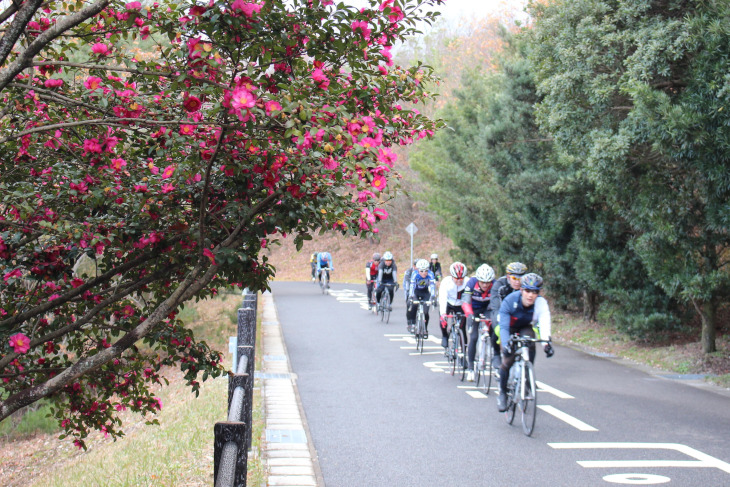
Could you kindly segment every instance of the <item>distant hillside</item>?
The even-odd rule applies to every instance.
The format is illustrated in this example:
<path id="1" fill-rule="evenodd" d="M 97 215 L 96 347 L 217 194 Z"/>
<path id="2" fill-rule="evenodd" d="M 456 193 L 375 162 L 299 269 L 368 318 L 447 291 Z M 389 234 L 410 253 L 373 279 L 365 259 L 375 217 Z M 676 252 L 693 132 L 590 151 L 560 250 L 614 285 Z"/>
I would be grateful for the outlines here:
<path id="1" fill-rule="evenodd" d="M 354 237 L 345 237 L 338 233 L 330 232 L 324 235 L 315 235 L 313 240 L 305 243 L 301 251 L 297 253 L 292 238 L 282 239 L 282 245 L 271 248 L 268 254 L 270 261 L 277 269 L 275 280 L 299 281 L 311 279 L 309 262 L 311 253 L 319 251 L 329 251 L 333 256 L 335 268 L 332 281 L 339 282 L 364 283 L 364 266 L 374 252 L 382 253 L 387 250 L 393 253 L 401 276 L 407 265 L 410 255 L 410 237 L 404 228 L 413 221 L 419 230 L 414 237 L 414 258 L 429 258 L 431 253 L 438 253 L 443 265 L 451 262 L 448 252 L 453 248 L 452 242 L 438 231 L 437 217 L 425 209 L 425 204 L 417 201 L 401 192 L 398 197 L 385 208 L 390 213 L 389 218 L 378 226 L 380 232 L 374 239 L 362 239 Z M 403 187 L 410 190 L 418 187 L 415 174 L 410 171 L 406 164 L 399 162 L 397 169 L 404 175 Z"/>

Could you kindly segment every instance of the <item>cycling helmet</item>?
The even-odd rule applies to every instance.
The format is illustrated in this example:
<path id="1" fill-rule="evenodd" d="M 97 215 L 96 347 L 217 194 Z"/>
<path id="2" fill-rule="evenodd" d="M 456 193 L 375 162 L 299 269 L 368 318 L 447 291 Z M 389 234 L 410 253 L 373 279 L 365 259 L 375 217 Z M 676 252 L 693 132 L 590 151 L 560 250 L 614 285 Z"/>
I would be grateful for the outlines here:
<path id="1" fill-rule="evenodd" d="M 436 253 L 432 253 L 434 254 L 431 254 L 430 259 L 433 260 L 438 260 L 438 255 Z"/>
<path id="2" fill-rule="evenodd" d="M 543 283 L 543 279 L 538 275 L 534 273 L 530 273 L 521 277 L 520 282 L 521 288 L 531 290 L 541 290 Z"/>
<path id="3" fill-rule="evenodd" d="M 512 275 L 523 276 L 527 271 L 527 267 L 523 263 L 519 262 L 513 262 L 508 264 L 506 268 L 506 273 Z"/>
<path id="4" fill-rule="evenodd" d="M 372 259 L 372 260 L 377 261 L 378 261 L 382 258 L 381 257 L 380 253 L 377 253 L 377 252 L 373 254 Z"/>
<path id="5" fill-rule="evenodd" d="M 419 259 L 416 263 L 416 268 L 418 271 L 422 271 L 430 269 L 429 268 L 429 262 L 424 259 Z"/>
<path id="6" fill-rule="evenodd" d="M 485 282 L 490 282 L 494 280 L 495 275 L 494 271 L 490 265 L 483 264 L 477 268 L 475 275 L 478 281 Z"/>
<path id="7" fill-rule="evenodd" d="M 467 268 L 463 263 L 459 262 L 453 262 L 450 267 L 450 272 L 451 276 L 455 279 L 462 279 L 466 277 L 467 273 Z"/>
<path id="8" fill-rule="evenodd" d="M 393 254 L 389 251 L 387 251 L 383 254 L 382 259 L 385 260 L 393 260 Z"/>

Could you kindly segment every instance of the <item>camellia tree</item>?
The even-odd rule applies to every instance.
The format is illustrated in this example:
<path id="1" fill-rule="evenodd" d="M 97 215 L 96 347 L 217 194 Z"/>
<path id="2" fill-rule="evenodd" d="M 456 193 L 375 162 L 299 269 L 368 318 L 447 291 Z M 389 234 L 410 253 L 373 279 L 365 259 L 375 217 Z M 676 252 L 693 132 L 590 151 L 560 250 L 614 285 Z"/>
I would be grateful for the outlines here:
<path id="1" fill-rule="evenodd" d="M 391 147 L 431 135 L 441 125 L 408 108 L 428 98 L 431 70 L 425 66 L 399 67 L 392 62 L 391 48 L 398 40 L 415 32 L 417 21 L 431 22 L 436 14 L 425 10 L 442 0 L 386 0 L 358 9 L 326 0 L 211 0 L 205 3 L 31 0 L 14 3 L 0 15 L 0 331 L 0 420 L 45 397 L 64 430 L 81 448 L 89 431 L 100 430 L 115 437 L 122 434 L 118 411 L 154 412 L 162 406 L 149 387 L 163 380 L 164 366 L 179 366 L 195 392 L 199 381 L 223 373 L 220 354 L 194 338 L 175 315 L 185 301 L 213 296 L 218 288 L 235 284 L 263 290 L 275 271 L 260 251 L 278 237 L 291 234 L 299 246 L 314 231 L 326 229 L 368 235 L 388 213 L 376 206 L 395 188 Z"/>

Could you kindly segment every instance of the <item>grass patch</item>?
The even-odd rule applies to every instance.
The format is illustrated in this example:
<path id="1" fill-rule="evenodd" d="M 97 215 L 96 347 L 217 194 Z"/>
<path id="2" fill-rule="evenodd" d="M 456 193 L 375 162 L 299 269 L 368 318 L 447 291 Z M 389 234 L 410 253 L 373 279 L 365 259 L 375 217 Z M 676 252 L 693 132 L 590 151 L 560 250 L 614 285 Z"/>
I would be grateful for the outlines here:
<path id="1" fill-rule="evenodd" d="M 173 381 L 159 392 L 163 402 L 163 410 L 156 416 L 161 426 L 147 426 L 142 419 L 133 425 L 126 424 L 126 437 L 115 442 L 98 437 L 91 441 L 88 452 L 71 452 L 63 466 L 57 467 L 31 485 L 40 487 L 51 486 L 57 487 L 85 485 L 110 486 L 142 486 L 211 485 L 213 481 L 213 424 L 226 416 L 227 378 L 222 378 L 202 383 L 200 396 L 196 399 L 182 381 Z"/>
<path id="2" fill-rule="evenodd" d="M 9 441 L 35 434 L 42 433 L 55 433 L 60 431 L 57 421 L 53 417 L 49 417 L 50 411 L 50 407 L 45 400 L 23 409 L 0 423 L 0 437 L 5 441 Z"/>
<path id="3" fill-rule="evenodd" d="M 129 412 L 122 413 L 124 436 L 115 442 L 93 432 L 87 440 L 88 451 L 79 451 L 68 441 L 55 438 L 58 432 L 54 420 L 52 434 L 35 435 L 15 441 L 0 441 L 0 447 L 11 456 L 0 461 L 1 472 L 9 461 L 8 475 L 1 475 L 3 485 L 64 486 L 91 485 L 102 486 L 208 486 L 213 484 L 214 423 L 227 420 L 228 377 L 207 380 L 201 384 L 200 396 L 196 398 L 185 385 L 180 370 L 168 369 L 165 374 L 171 385 L 157 389 L 154 394 L 162 399 L 163 409 L 155 416 L 149 415 L 145 418 Z M 190 304 L 179 314 L 198 339 L 224 353 L 225 364 L 231 362 L 228 352 L 228 336 L 236 336 L 237 310 L 243 301 L 239 291 L 229 290 L 211 299 Z M 249 486 L 264 486 L 266 481 L 266 469 L 259 452 L 266 425 L 260 383 L 256 381 L 254 393 L 254 411 L 253 454 L 249 464 Z M 21 431 L 32 431 L 46 419 L 44 408 L 35 406 L 36 410 L 24 416 L 25 425 Z M 256 369 L 261 367 L 263 355 L 262 334 L 259 316 L 257 330 Z M 7 440 L 10 421 L 1 422 L 0 439 Z M 145 425 L 145 420 L 158 419 L 160 426 Z"/>

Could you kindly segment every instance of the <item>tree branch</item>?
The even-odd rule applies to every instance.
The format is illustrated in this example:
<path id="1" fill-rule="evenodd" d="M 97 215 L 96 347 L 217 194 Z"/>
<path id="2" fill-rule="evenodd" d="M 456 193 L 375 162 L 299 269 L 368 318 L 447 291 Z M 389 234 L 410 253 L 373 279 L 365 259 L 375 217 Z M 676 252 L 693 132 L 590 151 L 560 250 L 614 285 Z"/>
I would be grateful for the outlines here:
<path id="1" fill-rule="evenodd" d="M 8 28 L 0 41 L 0 66 L 2 66 L 6 61 L 16 43 L 24 31 L 28 23 L 44 1 L 42 0 L 31 0 L 20 7 L 19 11 Z M 3 89 L 0 86 L 0 91 Z"/>
<path id="2" fill-rule="evenodd" d="M 40 35 L 22 52 L 18 56 L 7 68 L 0 70 L 0 91 L 4 90 L 8 83 L 24 70 L 30 66 L 35 55 L 42 51 L 50 42 L 68 30 L 96 15 L 109 5 L 110 0 L 99 0 L 98 2 L 86 6 L 74 14 L 65 17 Z M 4 46 L 5 38 L 12 33 L 8 32 L 0 43 L 0 66 L 4 64 L 20 34 L 19 32 L 8 40 L 9 46 Z M 27 5 L 21 8 L 21 12 L 27 7 L 33 11 L 22 24 L 21 33 L 32 16 L 41 4 L 43 0 L 29 0 Z M 18 21 L 19 16 L 15 17 L 13 25 Z M 5 47 L 7 47 L 7 53 L 2 53 Z"/>

